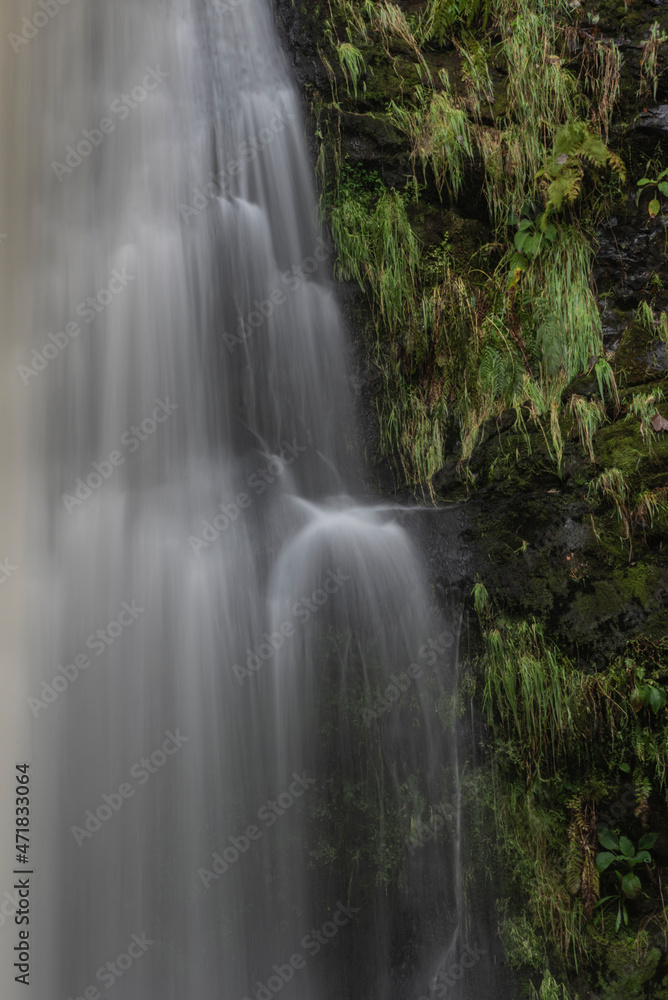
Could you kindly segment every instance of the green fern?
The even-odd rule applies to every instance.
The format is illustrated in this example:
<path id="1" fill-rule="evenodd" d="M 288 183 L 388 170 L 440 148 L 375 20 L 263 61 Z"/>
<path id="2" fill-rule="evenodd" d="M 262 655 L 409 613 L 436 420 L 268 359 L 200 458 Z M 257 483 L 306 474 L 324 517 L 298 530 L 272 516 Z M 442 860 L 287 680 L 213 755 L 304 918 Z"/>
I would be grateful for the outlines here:
<path id="1" fill-rule="evenodd" d="M 600 172 L 607 168 L 615 172 L 623 182 L 626 176 L 624 164 L 616 154 L 610 151 L 603 141 L 592 132 L 584 122 L 570 122 L 559 129 L 555 137 L 552 154 L 548 158 L 544 167 L 538 174 L 537 178 L 545 178 L 548 184 L 546 196 L 546 206 L 542 224 L 546 226 L 550 213 L 561 211 L 564 207 L 577 201 L 581 195 L 587 167 L 596 172 Z"/>

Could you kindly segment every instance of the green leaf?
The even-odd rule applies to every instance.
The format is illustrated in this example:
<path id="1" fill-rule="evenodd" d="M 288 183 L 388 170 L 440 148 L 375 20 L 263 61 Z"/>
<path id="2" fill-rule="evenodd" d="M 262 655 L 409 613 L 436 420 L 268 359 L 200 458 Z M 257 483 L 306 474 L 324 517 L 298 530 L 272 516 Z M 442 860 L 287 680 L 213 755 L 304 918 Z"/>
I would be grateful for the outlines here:
<path id="1" fill-rule="evenodd" d="M 624 876 L 622 883 L 622 889 L 626 897 L 630 899 L 636 898 L 641 893 L 641 883 L 639 877 L 633 873 L 629 873 Z"/>
<path id="2" fill-rule="evenodd" d="M 524 252 L 529 256 L 533 258 L 537 255 L 540 248 L 542 238 L 540 234 L 535 234 L 535 235 L 528 237 L 524 245 Z"/>
<path id="3" fill-rule="evenodd" d="M 527 269 L 529 263 L 525 257 L 516 252 L 511 259 L 508 281 L 506 286 L 506 290 L 510 290 L 518 285 L 522 273 Z"/>
<path id="4" fill-rule="evenodd" d="M 620 903 L 617 914 L 615 924 L 615 932 L 618 933 L 621 923 L 622 916 L 621 907 L 621 903 Z"/>
<path id="5" fill-rule="evenodd" d="M 601 845 L 609 850 L 619 850 L 619 839 L 613 832 L 606 827 L 602 827 L 598 832 L 598 839 Z"/>
<path id="6" fill-rule="evenodd" d="M 635 858 L 635 849 L 631 841 L 626 837 L 622 836 L 620 839 L 620 848 L 625 858 Z"/>
<path id="7" fill-rule="evenodd" d="M 640 850 L 636 855 L 633 862 L 635 864 L 642 863 L 646 863 L 650 864 L 652 861 L 650 854 L 645 850 Z"/>
<path id="8" fill-rule="evenodd" d="M 555 225 L 550 223 L 546 227 L 543 233 L 544 237 L 550 244 L 554 243 L 557 236 L 557 229 Z"/>
<path id="9" fill-rule="evenodd" d="M 597 872 L 602 873 L 613 863 L 617 860 L 617 856 L 610 852 L 602 852 L 597 854 L 595 863 L 596 863 Z"/>
<path id="10" fill-rule="evenodd" d="M 662 688 L 651 686 L 649 689 L 649 695 L 648 699 L 649 705 L 655 715 L 666 705 L 666 691 Z"/>
<path id="11" fill-rule="evenodd" d="M 668 182 L 663 181 L 663 182 L 658 183 L 658 189 L 663 196 L 668 196 Z"/>
<path id="12" fill-rule="evenodd" d="M 653 218 L 657 216 L 660 210 L 660 205 L 659 201 L 655 198 L 649 203 L 648 209 L 649 215 Z"/>
<path id="13" fill-rule="evenodd" d="M 532 227 L 533 223 L 530 219 L 523 219 L 519 225 L 519 231 L 522 232 Z"/>
<path id="14" fill-rule="evenodd" d="M 652 183 L 651 179 L 647 178 L 643 178 L 637 182 L 637 187 L 642 187 Z"/>
<path id="15" fill-rule="evenodd" d="M 658 175 L 657 180 L 659 181 L 665 176 L 668 174 L 668 168 L 666 168 Z"/>
<path id="16" fill-rule="evenodd" d="M 621 770 L 625 773 L 630 773 L 631 769 L 630 765 L 626 763 L 622 763 L 621 765 L 620 763 L 620 770 Z"/>
<path id="17" fill-rule="evenodd" d="M 654 846 L 658 838 L 658 834 L 653 833 L 646 834 L 639 840 L 638 845 L 639 850 L 651 850 Z"/>
<path id="18" fill-rule="evenodd" d="M 514 243 L 516 250 L 521 254 L 529 237 L 529 234 L 526 233 L 526 231 L 517 231 L 514 237 Z"/>

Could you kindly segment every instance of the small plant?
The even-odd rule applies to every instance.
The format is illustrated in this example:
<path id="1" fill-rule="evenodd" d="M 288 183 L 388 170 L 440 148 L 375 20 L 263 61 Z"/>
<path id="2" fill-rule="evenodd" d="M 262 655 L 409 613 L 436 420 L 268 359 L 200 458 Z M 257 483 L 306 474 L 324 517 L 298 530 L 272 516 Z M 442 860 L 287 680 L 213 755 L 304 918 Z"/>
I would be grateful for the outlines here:
<path id="1" fill-rule="evenodd" d="M 664 487 L 654 491 L 645 491 L 640 495 L 637 506 L 633 513 L 633 517 L 634 523 L 641 525 L 644 530 L 649 525 L 650 529 L 653 528 L 655 519 L 659 519 L 665 520 L 668 516 L 668 487 Z"/>
<path id="2" fill-rule="evenodd" d="M 643 194 L 645 189 L 654 189 L 654 195 L 650 201 L 648 207 L 648 213 L 651 218 L 655 218 L 659 213 L 661 209 L 661 204 L 657 196 L 659 194 L 668 197 L 668 180 L 664 179 L 668 176 L 668 168 L 665 168 L 656 178 L 644 177 L 637 182 L 638 191 L 637 196 L 637 203 L 639 204 L 641 195 Z"/>
<path id="3" fill-rule="evenodd" d="M 632 710 L 637 714 L 644 708 L 649 708 L 655 716 L 665 707 L 668 695 L 665 688 L 653 682 L 645 682 L 645 672 L 643 667 L 636 669 L 635 680 L 636 682 L 629 699 Z"/>
<path id="4" fill-rule="evenodd" d="M 651 88 L 653 100 L 656 101 L 658 81 L 663 72 L 658 70 L 658 57 L 660 48 L 668 40 L 668 36 L 661 31 L 659 23 L 654 21 L 650 29 L 650 36 L 642 47 L 642 54 L 640 62 L 640 86 L 638 92 L 638 97 L 643 97 L 649 94 Z"/>
<path id="5" fill-rule="evenodd" d="M 487 612 L 489 599 L 487 590 L 482 582 L 478 579 L 472 590 L 471 594 L 473 595 L 475 609 L 478 616 L 481 616 Z"/>
<path id="6" fill-rule="evenodd" d="M 630 535 L 630 520 L 627 502 L 628 494 L 628 487 L 623 473 L 614 467 L 605 471 L 589 484 L 587 496 L 588 501 L 601 497 L 611 502 L 615 508 L 623 537 L 628 539 Z"/>
<path id="7" fill-rule="evenodd" d="M 564 984 L 560 985 L 550 972 L 546 967 L 540 987 L 538 990 L 531 984 L 531 1000 L 570 1000 L 570 994 Z"/>
<path id="8" fill-rule="evenodd" d="M 591 463 L 596 462 L 593 445 L 595 435 L 606 418 L 605 410 L 601 403 L 594 401 L 590 401 L 581 396 L 575 394 L 570 398 L 569 409 L 575 420 L 582 448 L 589 456 Z"/>
<path id="9" fill-rule="evenodd" d="M 644 330 L 649 334 L 656 337 L 664 343 L 668 343 L 668 314 L 663 310 L 657 318 L 652 308 L 646 301 L 642 301 L 635 313 L 635 322 Z"/>
<path id="10" fill-rule="evenodd" d="M 627 419 L 635 418 L 640 421 L 640 431 L 642 439 L 647 443 L 651 453 L 656 434 L 653 423 L 660 415 L 655 404 L 664 400 L 664 394 L 660 388 L 656 388 L 652 393 L 634 393 L 631 399 Z"/>
<path id="11" fill-rule="evenodd" d="M 349 93 L 352 82 L 354 97 L 357 98 L 359 81 L 364 75 L 366 66 L 364 57 L 361 51 L 352 44 L 348 42 L 343 42 L 336 46 L 337 53 L 346 81 Z M 366 83 L 363 83 L 364 91 L 366 91 Z"/>
<path id="12" fill-rule="evenodd" d="M 419 159 L 425 176 L 427 164 L 431 166 L 439 193 L 445 185 L 452 199 L 456 199 L 463 185 L 465 164 L 473 158 L 471 127 L 466 113 L 454 97 L 447 72 L 443 71 L 440 75 L 442 90 L 432 94 L 420 86 L 416 87 L 415 94 L 416 106 L 411 111 L 391 101 L 389 112 L 389 121 L 409 137 L 412 147 L 412 158 L 414 162 Z"/>
<path id="13" fill-rule="evenodd" d="M 535 221 L 526 217 L 521 220 L 514 238 L 515 253 L 510 260 L 510 275 L 506 290 L 513 288 L 518 282 L 522 272 L 526 270 L 530 263 L 538 257 L 542 250 L 553 245 L 557 237 L 557 229 L 551 222 L 542 227 L 542 214 Z"/>
<path id="14" fill-rule="evenodd" d="M 628 926 L 628 913 L 625 901 L 636 899 L 640 894 L 642 889 L 640 879 L 635 870 L 639 864 L 652 864 L 652 859 L 649 853 L 659 836 L 653 833 L 645 834 L 640 840 L 636 849 L 631 841 L 625 836 L 619 837 L 606 827 L 598 830 L 598 840 L 606 850 L 597 854 L 596 859 L 597 870 L 601 874 L 614 865 L 616 869 L 615 874 L 618 881 L 618 891 L 616 895 L 609 895 L 599 899 L 598 907 L 613 899 L 617 904 L 617 913 L 615 921 L 615 932 L 619 931 L 622 921 Z"/>
<path id="15" fill-rule="evenodd" d="M 584 122 L 571 122 L 559 129 L 555 137 L 553 151 L 547 160 L 544 168 L 538 174 L 538 178 L 544 178 L 547 185 L 545 210 L 542 223 L 545 228 L 549 215 L 553 212 L 562 210 L 565 206 L 573 203 L 580 197 L 587 167 L 598 173 L 609 167 L 623 182 L 627 172 L 622 161 L 615 153 L 611 152 L 602 140 L 596 136 Z"/>
<path id="16" fill-rule="evenodd" d="M 346 280 L 356 280 L 362 288 L 369 288 L 374 311 L 393 332 L 416 314 L 416 291 L 421 251 L 407 216 L 404 199 L 399 193 L 379 187 L 377 195 L 364 191 L 344 178 L 338 202 L 331 211 L 331 227 L 338 251 L 336 267 L 338 276 Z"/>
<path id="17" fill-rule="evenodd" d="M 619 395 L 614 372 L 607 359 L 601 358 L 595 364 L 594 369 L 601 398 L 605 403 L 606 393 L 613 399 L 616 407 L 619 408 Z"/>
<path id="18" fill-rule="evenodd" d="M 422 44 L 428 43 L 433 41 L 442 46 L 447 42 L 455 30 L 470 28 L 473 22 L 486 28 L 490 15 L 492 5 L 491 0 L 428 0 L 425 11 L 420 17 L 416 34 Z"/>

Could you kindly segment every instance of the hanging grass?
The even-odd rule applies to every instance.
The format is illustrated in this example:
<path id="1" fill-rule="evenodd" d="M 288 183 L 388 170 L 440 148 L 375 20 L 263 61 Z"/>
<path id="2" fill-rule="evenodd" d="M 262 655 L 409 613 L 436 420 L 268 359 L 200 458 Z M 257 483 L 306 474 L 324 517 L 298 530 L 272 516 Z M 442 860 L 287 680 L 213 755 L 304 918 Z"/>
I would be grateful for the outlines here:
<path id="1" fill-rule="evenodd" d="M 411 143 L 413 160 L 420 162 L 425 180 L 427 166 L 431 167 L 439 191 L 447 187 L 450 197 L 456 200 L 462 188 L 465 164 L 473 158 L 473 149 L 471 129 L 467 113 L 458 104 L 453 97 L 447 72 L 440 73 L 441 91 L 431 94 L 421 87 L 416 88 L 416 101 L 414 109 L 408 109 L 391 102 L 388 118 L 393 125 L 407 135 Z"/>
<path id="2" fill-rule="evenodd" d="M 330 216 L 333 235 L 338 248 L 337 275 L 344 280 L 353 280 L 370 290 L 372 306 L 378 319 L 392 333 L 414 316 L 417 292 L 417 276 L 420 264 L 420 248 L 407 216 L 404 200 L 397 192 L 383 190 L 374 205 L 356 195 L 351 189 L 344 187 L 341 196 L 333 207 Z"/>

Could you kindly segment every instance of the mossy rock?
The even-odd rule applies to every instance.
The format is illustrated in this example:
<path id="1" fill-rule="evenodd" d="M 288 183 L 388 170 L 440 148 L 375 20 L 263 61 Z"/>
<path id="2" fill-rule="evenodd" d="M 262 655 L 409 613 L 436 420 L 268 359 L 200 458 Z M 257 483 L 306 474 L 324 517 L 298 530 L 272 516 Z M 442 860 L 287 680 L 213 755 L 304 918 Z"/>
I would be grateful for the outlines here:
<path id="1" fill-rule="evenodd" d="M 404 137 L 393 126 L 370 115 L 347 112 L 342 112 L 340 117 L 341 143 L 344 157 L 351 164 L 378 171 L 387 185 L 391 187 L 403 188 L 408 177 L 412 176 L 412 169 Z"/>
<path id="2" fill-rule="evenodd" d="M 605 469 L 619 469 L 627 479 L 643 482 L 655 488 L 662 485 L 661 480 L 668 465 L 668 433 L 662 431 L 657 437 L 651 451 L 646 441 L 642 438 L 639 420 L 633 417 L 620 418 L 600 429 L 596 437 L 595 448 L 597 463 Z M 667 408 L 662 403 L 657 408 L 661 413 Z"/>
<path id="3" fill-rule="evenodd" d="M 668 368 L 666 356 L 666 345 L 637 323 L 632 323 L 624 333 L 615 356 L 615 371 L 618 383 L 624 386 L 633 386 L 651 382 L 665 375 Z"/>
<path id="4" fill-rule="evenodd" d="M 658 948 L 652 948 L 638 958 L 636 940 L 631 935 L 622 937 L 617 941 L 611 942 L 606 952 L 607 966 L 605 973 L 599 974 L 599 990 L 595 1000 L 646 1000 L 649 996 L 658 1000 L 665 992 L 647 991 L 647 985 L 655 979 L 662 955 Z"/>

